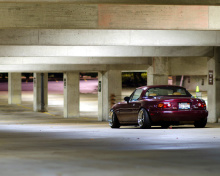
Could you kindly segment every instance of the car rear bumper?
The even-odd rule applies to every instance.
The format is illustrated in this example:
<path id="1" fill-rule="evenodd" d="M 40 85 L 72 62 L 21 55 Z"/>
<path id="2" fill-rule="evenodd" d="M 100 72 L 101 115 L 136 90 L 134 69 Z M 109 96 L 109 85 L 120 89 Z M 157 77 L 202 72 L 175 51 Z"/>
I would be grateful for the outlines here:
<path id="1" fill-rule="evenodd" d="M 208 111 L 206 110 L 185 110 L 181 111 L 164 111 L 150 112 L 150 116 L 153 123 L 162 122 L 177 122 L 186 121 L 184 122 L 191 121 L 198 121 L 202 120 L 207 119 L 208 113 Z"/>

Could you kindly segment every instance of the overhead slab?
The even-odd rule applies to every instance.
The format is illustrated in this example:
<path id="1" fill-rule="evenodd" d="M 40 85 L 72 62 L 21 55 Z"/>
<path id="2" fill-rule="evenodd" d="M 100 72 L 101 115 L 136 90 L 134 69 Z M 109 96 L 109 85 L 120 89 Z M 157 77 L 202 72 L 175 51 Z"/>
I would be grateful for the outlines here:
<path id="1" fill-rule="evenodd" d="M 106 30 L 108 29 L 102 30 L 93 29 L 87 30 L 83 29 L 77 30 L 79 29 L 0 29 L 0 45 L 33 45 L 56 46 L 220 46 L 220 31 L 209 31 L 177 30 Z"/>
<path id="2" fill-rule="evenodd" d="M 153 47 L 145 46 L 147 47 L 139 46 L 0 46 L 0 57 L 176 57 L 180 56 L 185 57 L 191 56 L 200 57 L 204 56 L 209 57 L 213 56 L 213 47 Z M 22 60 L 25 61 L 25 59 Z M 5 58 L 0 58 L 3 59 Z"/>

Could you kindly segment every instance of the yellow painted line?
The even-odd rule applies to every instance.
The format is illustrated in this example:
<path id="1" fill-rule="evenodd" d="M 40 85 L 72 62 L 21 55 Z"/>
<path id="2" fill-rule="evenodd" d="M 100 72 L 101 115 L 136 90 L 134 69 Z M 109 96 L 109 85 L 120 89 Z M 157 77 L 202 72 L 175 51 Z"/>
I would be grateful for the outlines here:
<path id="1" fill-rule="evenodd" d="M 81 119 L 88 120 L 89 120 L 89 118 L 83 118 Z"/>
<path id="2" fill-rule="evenodd" d="M 31 109 L 33 108 L 26 107 L 19 104 L 16 105 L 27 109 L 33 110 Z"/>
<path id="3" fill-rule="evenodd" d="M 33 108 L 26 107 L 19 104 L 16 105 L 27 109 L 33 110 L 31 109 Z M 42 112 L 42 113 L 52 116 L 57 116 L 52 114 L 51 114 L 47 112 Z"/>
<path id="4" fill-rule="evenodd" d="M 42 113 L 52 116 L 57 116 L 52 114 L 51 114 L 47 112 L 42 112 Z"/>

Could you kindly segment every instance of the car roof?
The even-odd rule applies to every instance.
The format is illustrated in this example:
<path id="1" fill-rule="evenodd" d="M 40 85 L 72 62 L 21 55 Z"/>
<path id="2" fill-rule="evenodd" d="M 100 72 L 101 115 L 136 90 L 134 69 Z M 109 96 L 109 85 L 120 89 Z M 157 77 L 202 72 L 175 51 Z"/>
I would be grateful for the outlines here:
<path id="1" fill-rule="evenodd" d="M 172 87 L 181 88 L 185 88 L 181 86 L 171 85 L 150 85 L 148 86 L 144 86 L 136 88 L 139 89 L 146 89 L 160 87 Z"/>

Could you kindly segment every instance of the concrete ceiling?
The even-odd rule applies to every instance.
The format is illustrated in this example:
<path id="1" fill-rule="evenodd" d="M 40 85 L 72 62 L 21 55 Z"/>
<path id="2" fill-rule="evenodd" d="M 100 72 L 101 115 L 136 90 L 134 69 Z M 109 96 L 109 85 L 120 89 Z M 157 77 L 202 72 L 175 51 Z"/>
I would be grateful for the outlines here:
<path id="1" fill-rule="evenodd" d="M 220 0 L 181 0 L 0 0 L 0 2 L 54 2 L 59 3 L 57 2 L 68 3 L 77 3 L 81 4 L 85 3 L 89 4 L 101 4 L 99 3 L 106 4 L 148 4 L 167 5 L 171 4 L 176 5 L 220 5 Z"/>

